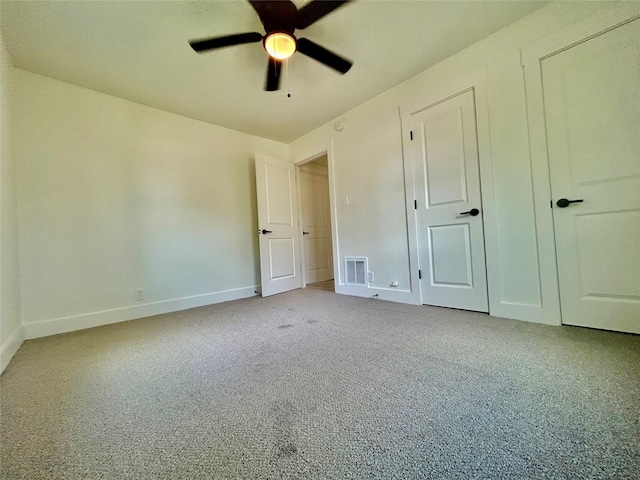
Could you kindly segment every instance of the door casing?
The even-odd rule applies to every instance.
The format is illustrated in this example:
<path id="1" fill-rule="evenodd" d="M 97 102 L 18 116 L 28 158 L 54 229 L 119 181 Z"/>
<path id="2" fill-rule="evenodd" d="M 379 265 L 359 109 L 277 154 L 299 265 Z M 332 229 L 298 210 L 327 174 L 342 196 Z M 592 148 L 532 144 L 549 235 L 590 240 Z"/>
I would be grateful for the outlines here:
<path id="1" fill-rule="evenodd" d="M 439 88 L 431 90 L 418 100 L 410 102 L 400 107 L 399 111 L 401 121 L 408 235 L 411 295 L 411 303 L 418 305 L 423 304 L 420 288 L 419 269 L 419 249 L 417 216 L 414 204 L 416 197 L 416 178 L 413 170 L 410 132 L 411 118 L 414 113 L 439 104 L 470 90 L 474 90 L 479 165 L 485 242 L 485 259 L 489 305 L 489 313 L 493 313 L 494 308 L 501 309 L 500 300 L 496 295 L 492 296 L 492 291 L 499 291 L 498 287 L 492 290 L 492 285 L 500 285 L 500 273 L 497 267 L 499 259 L 497 247 L 498 240 L 492 171 L 488 114 L 486 70 L 481 70 L 459 78 Z"/>

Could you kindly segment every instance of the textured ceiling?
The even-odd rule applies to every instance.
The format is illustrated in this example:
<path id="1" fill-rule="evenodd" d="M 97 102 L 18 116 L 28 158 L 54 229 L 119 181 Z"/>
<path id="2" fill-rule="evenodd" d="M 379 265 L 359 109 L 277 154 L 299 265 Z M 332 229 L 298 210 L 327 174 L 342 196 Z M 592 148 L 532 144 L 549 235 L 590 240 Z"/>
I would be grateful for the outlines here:
<path id="1" fill-rule="evenodd" d="M 203 54 L 196 54 L 186 42 L 190 39 L 252 31 L 263 32 L 262 26 L 252 7 L 245 1 L 36 1 L 4 1 L 0 4 L 2 34 L 15 67 L 196 119 L 283 142 L 289 142 L 462 49 L 543 6 L 546 2 L 514 1 L 383 1 L 361 0 L 348 4 L 296 35 L 308 38 L 354 61 L 352 69 L 343 76 L 305 56 L 296 53 L 289 61 L 288 70 L 279 92 L 263 92 L 267 58 L 260 43 L 241 45 Z M 292 97 L 286 97 L 287 85 Z M 296 1 L 299 7 L 307 2 Z"/>

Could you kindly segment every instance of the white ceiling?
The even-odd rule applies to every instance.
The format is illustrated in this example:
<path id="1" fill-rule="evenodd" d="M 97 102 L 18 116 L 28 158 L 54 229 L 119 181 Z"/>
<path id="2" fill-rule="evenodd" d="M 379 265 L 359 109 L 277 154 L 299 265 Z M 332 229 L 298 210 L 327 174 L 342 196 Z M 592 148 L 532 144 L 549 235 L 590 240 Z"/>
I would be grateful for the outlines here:
<path id="1" fill-rule="evenodd" d="M 398 1 L 360 0 L 342 7 L 296 35 L 308 38 L 354 61 L 352 69 L 344 76 L 298 53 L 289 60 L 289 73 L 278 92 L 263 92 L 267 59 L 260 43 L 241 45 L 203 54 L 196 54 L 186 42 L 190 39 L 252 31 L 263 33 L 262 24 L 247 1 L 1 1 L 2 34 L 14 65 L 22 69 L 196 119 L 287 143 L 548 3 L 539 1 Z M 292 98 L 286 96 L 288 82 Z M 299 7 L 307 1 L 294 1 Z"/>

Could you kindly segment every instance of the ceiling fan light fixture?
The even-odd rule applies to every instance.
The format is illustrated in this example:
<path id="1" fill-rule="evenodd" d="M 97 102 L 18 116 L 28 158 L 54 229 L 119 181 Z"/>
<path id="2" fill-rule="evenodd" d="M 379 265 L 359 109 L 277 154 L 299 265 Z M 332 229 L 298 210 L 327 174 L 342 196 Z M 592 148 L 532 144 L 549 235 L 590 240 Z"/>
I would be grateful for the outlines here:
<path id="1" fill-rule="evenodd" d="M 283 60 L 292 56 L 296 50 L 296 41 L 293 36 L 282 32 L 274 32 L 267 36 L 264 41 L 264 47 L 268 54 L 272 57 L 279 60 Z"/>

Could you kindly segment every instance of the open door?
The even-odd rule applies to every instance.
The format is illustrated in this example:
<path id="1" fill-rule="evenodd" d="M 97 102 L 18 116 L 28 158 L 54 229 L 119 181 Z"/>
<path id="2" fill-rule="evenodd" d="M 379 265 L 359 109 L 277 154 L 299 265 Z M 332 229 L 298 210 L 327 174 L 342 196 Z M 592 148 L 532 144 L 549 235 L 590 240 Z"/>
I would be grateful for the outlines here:
<path id="1" fill-rule="evenodd" d="M 307 285 L 334 279 L 332 238 L 330 210 L 327 159 L 326 154 L 319 159 L 298 166 L 298 178 L 300 190 L 300 213 L 302 233 L 302 251 L 304 260 L 304 280 Z"/>
<path id="2" fill-rule="evenodd" d="M 255 161 L 256 171 L 256 185 L 258 212 L 258 224 L 262 293 L 263 297 L 299 288 L 302 286 L 300 259 L 298 219 L 296 196 L 295 166 L 287 162 L 262 155 L 256 155 Z"/>

